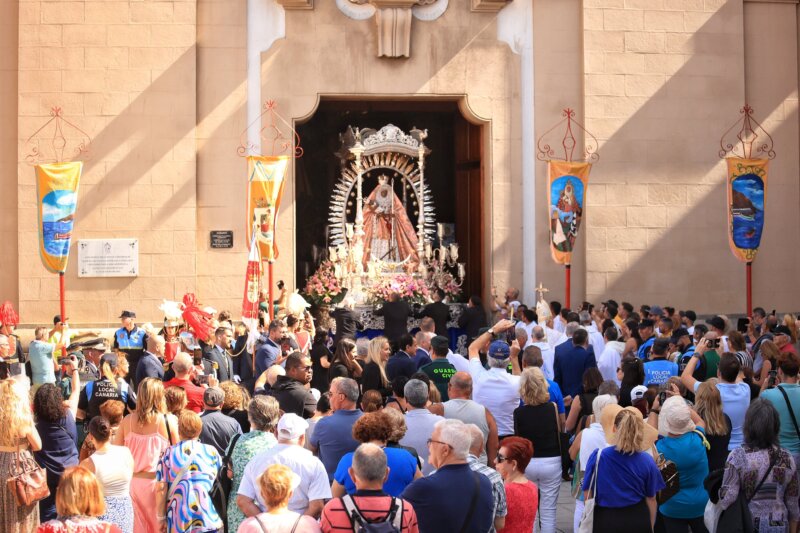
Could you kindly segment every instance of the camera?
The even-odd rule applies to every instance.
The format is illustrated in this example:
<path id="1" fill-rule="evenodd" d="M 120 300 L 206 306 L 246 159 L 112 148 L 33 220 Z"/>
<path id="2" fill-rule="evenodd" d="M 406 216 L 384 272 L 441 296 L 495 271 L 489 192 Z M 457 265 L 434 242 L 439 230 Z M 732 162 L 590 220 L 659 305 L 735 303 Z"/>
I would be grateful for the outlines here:
<path id="1" fill-rule="evenodd" d="M 659 405 L 663 406 L 663 405 L 667 398 L 667 392 L 664 390 L 658 393 Z"/>
<path id="2" fill-rule="evenodd" d="M 719 348 L 720 344 L 720 339 L 707 339 L 707 344 L 710 349 L 714 349 Z"/>
<path id="3" fill-rule="evenodd" d="M 770 388 L 775 387 L 777 379 L 777 371 L 775 370 L 770 370 L 768 373 L 768 385 Z"/>
<path id="4" fill-rule="evenodd" d="M 200 374 L 196 376 L 196 378 L 198 385 L 208 385 L 209 381 L 209 375 L 207 374 Z"/>
<path id="5" fill-rule="evenodd" d="M 71 356 L 64 356 L 59 358 L 58 360 L 58 364 L 62 366 L 70 365 L 69 364 L 76 359 L 74 356 L 70 355 Z"/>

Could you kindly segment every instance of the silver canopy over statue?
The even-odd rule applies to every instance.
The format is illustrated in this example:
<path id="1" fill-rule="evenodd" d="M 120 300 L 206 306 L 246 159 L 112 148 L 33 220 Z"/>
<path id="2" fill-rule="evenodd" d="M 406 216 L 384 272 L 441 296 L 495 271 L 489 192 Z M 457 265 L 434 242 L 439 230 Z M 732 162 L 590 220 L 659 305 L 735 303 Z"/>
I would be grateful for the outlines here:
<path id="1" fill-rule="evenodd" d="M 419 257 L 417 253 L 418 240 L 414 228 L 400 199 L 395 193 L 386 175 L 381 175 L 378 179 L 378 184 L 367 198 L 363 208 L 364 228 L 364 251 L 362 263 L 367 266 L 370 261 L 378 261 L 396 263 L 408 261 L 412 263 L 419 263 Z"/>

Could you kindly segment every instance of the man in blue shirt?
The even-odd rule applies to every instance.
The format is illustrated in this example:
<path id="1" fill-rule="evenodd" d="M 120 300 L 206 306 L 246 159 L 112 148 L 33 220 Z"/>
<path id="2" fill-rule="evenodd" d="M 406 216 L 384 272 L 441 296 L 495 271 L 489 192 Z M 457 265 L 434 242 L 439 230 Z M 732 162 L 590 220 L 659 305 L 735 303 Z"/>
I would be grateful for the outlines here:
<path id="1" fill-rule="evenodd" d="M 132 311 L 124 310 L 119 317 L 121 321 L 122 327 L 115 331 L 113 347 L 116 350 L 125 352 L 129 367 L 128 379 L 135 391 L 137 384 L 136 380 L 138 363 L 145 350 L 147 338 L 146 332 L 135 324 L 136 313 Z"/>
<path id="2" fill-rule="evenodd" d="M 447 419 L 437 423 L 431 437 L 428 441 L 429 459 L 437 470 L 429 476 L 418 479 L 407 486 L 401 497 L 410 503 L 416 512 L 420 531 L 429 532 L 461 531 L 465 533 L 484 533 L 490 530 L 494 522 L 494 499 L 492 489 L 492 484 L 486 476 L 473 472 L 467 461 L 472 438 L 468 429 L 464 423 L 456 419 Z"/>
<path id="3" fill-rule="evenodd" d="M 266 339 L 262 335 L 263 344 L 256 350 L 256 376 L 259 376 L 271 366 L 282 362 L 282 355 L 281 340 L 286 334 L 286 327 L 281 320 L 276 319 L 269 323 Z"/>
<path id="4" fill-rule="evenodd" d="M 417 372 L 417 367 L 412 355 L 416 353 L 416 339 L 411 335 L 407 333 L 400 336 L 398 342 L 399 350 L 387 361 L 385 371 L 390 382 L 399 375 L 403 375 L 410 379 L 413 374 Z"/>
<path id="5" fill-rule="evenodd" d="M 571 342 L 566 342 L 556 347 L 554 361 L 554 377 L 565 397 L 574 397 L 582 392 L 582 383 L 583 375 L 586 370 L 597 366 L 593 349 L 589 345 L 588 332 L 584 329 L 577 329 L 574 333 Z"/>
<path id="6" fill-rule="evenodd" d="M 352 433 L 353 424 L 364 414 L 361 410 L 357 409 L 357 403 L 359 396 L 359 388 L 354 379 L 338 377 L 332 381 L 330 387 L 330 404 L 334 414 L 318 420 L 310 439 L 310 448 L 319 458 L 325 467 L 330 481 L 332 481 L 339 462 L 345 454 L 355 451 L 360 443 L 353 438 Z"/>
<path id="7" fill-rule="evenodd" d="M 729 452 L 743 443 L 743 427 L 745 415 L 750 403 L 750 388 L 748 384 L 743 382 L 743 376 L 740 370 L 740 362 L 734 354 L 726 353 L 721 358 L 718 366 L 717 375 L 720 381 L 716 386 L 720 393 L 723 413 L 727 415 L 731 421 L 732 429 L 728 447 Z M 690 361 L 681 376 L 681 380 L 686 387 L 693 392 L 696 392 L 700 384 L 692 375 L 699 359 L 709 348 L 707 339 L 702 339 L 698 344 Z"/>
<path id="8" fill-rule="evenodd" d="M 653 344 L 650 361 L 644 363 L 645 380 L 644 385 L 649 387 L 652 386 L 658 386 L 664 384 L 672 377 L 678 375 L 678 365 L 666 359 L 668 353 L 670 342 L 668 339 L 657 339 Z"/>

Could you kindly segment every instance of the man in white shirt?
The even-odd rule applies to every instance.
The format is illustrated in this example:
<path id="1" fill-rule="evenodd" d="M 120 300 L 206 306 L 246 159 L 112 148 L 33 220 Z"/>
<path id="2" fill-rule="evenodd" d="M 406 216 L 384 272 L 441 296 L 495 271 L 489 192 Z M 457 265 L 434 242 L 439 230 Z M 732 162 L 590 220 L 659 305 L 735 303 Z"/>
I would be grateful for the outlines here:
<path id="1" fill-rule="evenodd" d="M 597 366 L 604 380 L 612 380 L 619 386 L 621 383 L 617 376 L 617 370 L 620 365 L 621 357 L 625 344 L 617 340 L 618 336 L 616 328 L 609 328 L 604 332 L 605 344 L 605 348 L 601 353 L 597 360 Z"/>
<path id="2" fill-rule="evenodd" d="M 595 354 L 600 354 L 604 351 L 605 343 L 603 336 L 598 330 L 597 326 L 592 322 L 591 314 L 587 311 L 581 311 L 579 315 L 581 326 L 586 329 L 589 334 L 589 341 L 594 350 Z"/>
<path id="3" fill-rule="evenodd" d="M 519 405 L 519 376 L 510 374 L 506 371 L 512 359 L 510 346 L 504 341 L 492 341 L 488 350 L 489 371 L 485 369 L 480 362 L 479 351 L 492 337 L 496 333 L 501 333 L 513 327 L 515 322 L 503 319 L 477 338 L 469 347 L 469 372 L 473 379 L 474 392 L 473 399 L 487 408 L 495 417 L 497 424 L 499 438 L 514 435 L 513 412 Z"/>
<path id="4" fill-rule="evenodd" d="M 554 359 L 554 349 L 546 340 L 545 330 L 540 326 L 535 326 L 532 331 L 532 345 L 538 347 L 541 351 L 543 362 L 542 370 L 546 378 L 550 380 L 554 379 L 553 363 Z"/>
<path id="5" fill-rule="evenodd" d="M 268 466 L 274 464 L 284 464 L 300 477 L 300 484 L 293 492 L 288 505 L 289 510 L 316 518 L 320 516 L 326 500 L 332 497 L 327 473 L 321 461 L 305 448 L 305 432 L 309 424 L 295 413 L 289 413 L 282 416 L 277 425 L 278 445 L 258 454 L 246 466 L 238 492 L 236 503 L 247 518 L 268 510 L 260 492 L 258 479 Z"/>

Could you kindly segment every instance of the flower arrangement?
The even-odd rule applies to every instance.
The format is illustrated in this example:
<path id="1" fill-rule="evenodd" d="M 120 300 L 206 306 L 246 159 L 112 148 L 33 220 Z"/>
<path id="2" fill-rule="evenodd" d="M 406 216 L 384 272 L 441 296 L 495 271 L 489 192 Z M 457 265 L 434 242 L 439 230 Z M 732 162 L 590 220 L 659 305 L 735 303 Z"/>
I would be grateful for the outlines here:
<path id="1" fill-rule="evenodd" d="M 322 262 L 316 272 L 308 278 L 304 291 L 309 300 L 318 306 L 321 305 L 330 305 L 338 303 L 344 298 L 346 292 L 339 280 L 334 273 L 334 264 L 327 260 Z"/>
<path id="2" fill-rule="evenodd" d="M 369 290 L 369 297 L 376 303 L 388 301 L 391 294 L 395 293 L 399 293 L 402 298 L 413 304 L 415 303 L 424 304 L 430 302 L 430 292 L 428 287 L 424 280 L 416 278 L 407 274 L 398 274 L 394 276 L 381 278 L 375 282 Z"/>
<path id="3" fill-rule="evenodd" d="M 448 272 L 446 272 L 440 280 L 433 281 L 431 289 L 440 288 L 444 291 L 446 297 L 452 302 L 458 301 L 458 300 L 461 295 L 462 291 L 461 287 L 457 284 L 453 275 Z"/>

